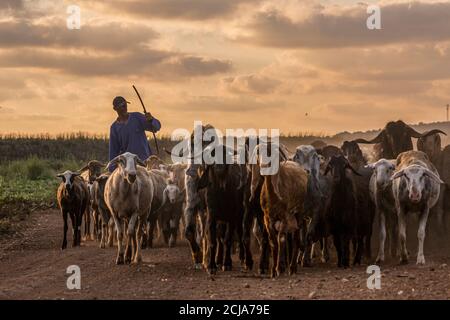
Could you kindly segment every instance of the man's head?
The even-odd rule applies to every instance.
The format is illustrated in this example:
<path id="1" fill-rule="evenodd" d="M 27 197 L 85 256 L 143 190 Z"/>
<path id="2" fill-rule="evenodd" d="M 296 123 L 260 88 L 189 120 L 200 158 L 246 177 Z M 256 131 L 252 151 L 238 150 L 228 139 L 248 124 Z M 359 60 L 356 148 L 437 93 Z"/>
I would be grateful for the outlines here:
<path id="1" fill-rule="evenodd" d="M 113 108 L 119 115 L 126 114 L 127 112 L 127 105 L 129 102 L 125 100 L 126 99 L 121 96 L 118 96 L 114 98 L 113 103 Z"/>

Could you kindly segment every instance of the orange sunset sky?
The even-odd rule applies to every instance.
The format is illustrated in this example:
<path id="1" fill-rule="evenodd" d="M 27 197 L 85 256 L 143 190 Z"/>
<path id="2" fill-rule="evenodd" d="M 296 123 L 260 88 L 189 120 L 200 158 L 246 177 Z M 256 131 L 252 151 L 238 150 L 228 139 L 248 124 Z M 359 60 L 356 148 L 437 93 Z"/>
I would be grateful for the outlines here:
<path id="1" fill-rule="evenodd" d="M 352 131 L 383 127 L 387 121 L 401 119 L 411 123 L 445 120 L 445 105 L 450 102 L 450 1 L 395 1 L 235 0 L 132 0 L 128 1 L 58 0 L 0 0 L 0 132 L 52 133 L 82 131 L 93 133 L 107 133 L 115 115 L 112 109 L 112 99 L 117 95 L 122 95 L 132 102 L 129 111 L 141 111 L 141 106 L 130 85 L 137 85 L 148 108 L 163 124 L 162 133 L 170 134 L 174 128 L 192 129 L 194 119 L 208 122 L 220 128 L 279 128 L 282 133 L 307 132 L 330 134 L 345 130 Z M 367 30 L 367 5 L 375 3 L 381 6 L 381 30 Z M 81 9 L 81 30 L 69 30 L 66 25 L 67 5 L 78 5 Z"/>

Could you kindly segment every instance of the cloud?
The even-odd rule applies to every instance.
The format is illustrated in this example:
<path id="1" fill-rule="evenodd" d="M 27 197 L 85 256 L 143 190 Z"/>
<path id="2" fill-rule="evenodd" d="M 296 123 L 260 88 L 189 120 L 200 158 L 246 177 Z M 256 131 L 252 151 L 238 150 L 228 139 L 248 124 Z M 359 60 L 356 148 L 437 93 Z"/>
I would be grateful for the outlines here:
<path id="1" fill-rule="evenodd" d="M 151 28 L 142 23 L 108 22 L 100 20 L 87 20 L 80 30 L 70 30 L 66 28 L 65 20 L 59 18 L 49 19 L 16 18 L 0 21 L 0 68 L 27 68 L 55 70 L 62 73 L 80 76 L 143 76 L 151 79 L 165 81 L 180 80 L 192 77 L 207 76 L 232 70 L 232 64 L 230 60 L 218 59 L 192 54 L 187 54 L 175 49 L 159 49 L 154 40 L 160 40 L 160 35 Z"/>
<path id="2" fill-rule="evenodd" d="M 4 106 L 1 106 L 0 104 L 0 114 L 11 114 L 15 113 L 15 109 L 13 108 L 8 107 Z"/>
<path id="3" fill-rule="evenodd" d="M 37 68 L 54 70 L 68 74 L 83 76 L 141 76 L 150 78 L 156 80 L 175 80 L 190 77 L 207 76 L 228 71 L 232 69 L 232 63 L 227 60 L 210 59 L 202 57 L 190 56 L 172 52 L 148 49 L 141 49 L 112 56 L 106 56 L 95 54 L 85 54 L 78 52 L 74 53 L 46 50 L 22 49 L 19 54 L 13 50 L 7 50 L 0 53 L 0 68 Z"/>
<path id="4" fill-rule="evenodd" d="M 22 9 L 24 5 L 23 1 L 21 0 L 3 0 L 1 1 L 0 2 L 0 10 L 10 9 L 13 10 Z"/>
<path id="5" fill-rule="evenodd" d="M 332 71 L 336 73 L 347 75 L 351 79 L 378 81 L 383 80 L 389 80 L 398 81 L 405 80 L 409 81 L 414 80 L 430 80 L 441 79 L 450 77 L 450 69 L 441 66 L 450 64 L 450 42 L 436 44 L 426 44 L 416 45 L 412 44 L 404 45 L 395 45 L 369 49 L 361 48 L 343 48 L 331 50 L 303 50 L 297 52 L 297 59 L 304 61 L 319 69 Z"/>
<path id="6" fill-rule="evenodd" d="M 232 77 L 227 77 L 222 79 L 221 82 L 222 87 L 224 87 L 226 91 L 237 94 L 267 94 L 271 93 L 281 84 L 281 80 L 274 79 L 258 74 L 252 74 L 248 75 L 243 75 Z"/>
<path id="7" fill-rule="evenodd" d="M 189 110 L 190 112 L 203 113 L 216 113 L 220 114 L 221 112 L 228 113 L 238 113 L 260 111 L 272 108 L 283 108 L 285 104 L 280 99 L 261 99 L 243 96 L 235 97 L 211 96 L 189 96 L 177 107 L 182 110 Z"/>
<path id="8" fill-rule="evenodd" d="M 319 6 L 306 17 L 297 21 L 278 9 L 270 8 L 259 12 L 241 28 L 243 34 L 236 36 L 236 40 L 245 43 L 261 46 L 283 48 L 313 48 L 318 49 L 347 47 L 376 46 L 397 43 L 413 43 L 450 40 L 450 2 L 444 2 L 430 3 L 418 2 L 408 3 L 392 3 L 381 6 L 381 30 L 369 30 L 366 26 L 366 21 L 369 16 L 366 12 L 367 5 L 360 4 L 353 6 Z"/>
<path id="9" fill-rule="evenodd" d="M 43 122 L 41 121 L 51 122 L 64 120 L 68 120 L 67 117 L 59 115 L 45 114 L 28 114 L 24 115 L 24 114 L 19 115 L 21 116 L 16 117 L 16 119 L 27 120 L 36 121 Z"/>
<path id="10" fill-rule="evenodd" d="M 143 18 L 156 18 L 169 20 L 173 19 L 193 21 L 201 21 L 213 19 L 219 19 L 228 17 L 237 12 L 243 5 L 247 4 L 254 5 L 262 1 L 260 0 L 228 0 L 224 1 L 208 0 L 148 0 L 110 1 L 100 4 L 96 1 L 89 0 L 85 0 L 80 2 L 92 6 L 101 6 L 104 10 L 108 10 L 114 13 L 120 12 Z"/>
<path id="11" fill-rule="evenodd" d="M 122 23 L 113 22 L 98 24 L 85 24 L 80 30 L 69 30 L 66 26 L 65 20 L 59 19 L 54 19 L 51 24 L 38 24 L 25 19 L 0 21 L 0 48 L 6 48 L 29 47 L 43 47 L 80 49 L 87 48 L 98 50 L 115 52 L 134 49 L 150 42 L 158 37 L 158 34 L 150 28 L 142 24 Z"/>
<path id="12" fill-rule="evenodd" d="M 193 54 L 187 54 L 174 50 L 165 50 L 159 49 L 151 42 L 159 37 L 155 31 L 147 26 L 137 23 L 121 23 L 117 22 L 99 23 L 87 23 L 79 30 L 70 30 L 66 28 L 65 21 L 59 19 L 53 20 L 49 23 L 38 23 L 25 19 L 17 19 L 0 22 L 0 67 L 5 68 L 21 68 L 48 69 L 79 76 L 142 76 L 161 81 L 184 79 L 190 77 L 207 76 L 232 70 L 232 64 L 230 60 L 216 59 Z"/>
<path id="13" fill-rule="evenodd" d="M 172 60 L 167 64 L 163 67 L 168 67 L 175 74 L 182 76 L 194 77 L 197 76 L 210 75 L 227 72 L 232 70 L 232 65 L 231 61 L 227 60 L 211 59 L 203 57 L 193 56 L 179 56 Z"/>

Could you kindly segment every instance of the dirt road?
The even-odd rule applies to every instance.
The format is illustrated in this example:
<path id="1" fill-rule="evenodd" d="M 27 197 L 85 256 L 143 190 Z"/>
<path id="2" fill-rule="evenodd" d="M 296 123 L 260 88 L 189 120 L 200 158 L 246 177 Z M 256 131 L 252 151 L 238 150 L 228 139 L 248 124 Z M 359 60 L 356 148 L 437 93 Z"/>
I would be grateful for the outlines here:
<path id="1" fill-rule="evenodd" d="M 176 248 L 169 249 L 161 245 L 156 248 L 143 251 L 143 264 L 136 266 L 115 266 L 114 261 L 116 251 L 112 248 L 100 249 L 95 241 L 83 242 L 81 248 L 69 248 L 64 251 L 59 250 L 62 233 L 62 220 L 57 210 L 52 210 L 33 214 L 22 227 L 20 232 L 12 238 L 0 240 L 0 299 L 450 299 L 450 252 L 447 248 L 444 253 L 425 252 L 427 261 L 426 266 L 417 266 L 412 263 L 406 266 L 399 266 L 395 260 L 381 267 L 381 290 L 369 290 L 366 285 L 368 276 L 365 266 L 341 270 L 336 268 L 334 264 L 317 264 L 315 268 L 300 269 L 298 274 L 291 277 L 285 276 L 274 280 L 251 273 L 240 273 L 237 260 L 232 272 L 220 272 L 214 278 L 210 278 L 204 271 L 194 270 L 191 264 L 189 248 L 183 240 Z M 81 290 L 69 290 L 66 286 L 67 277 L 66 270 L 69 265 L 79 265 L 81 272 Z"/>

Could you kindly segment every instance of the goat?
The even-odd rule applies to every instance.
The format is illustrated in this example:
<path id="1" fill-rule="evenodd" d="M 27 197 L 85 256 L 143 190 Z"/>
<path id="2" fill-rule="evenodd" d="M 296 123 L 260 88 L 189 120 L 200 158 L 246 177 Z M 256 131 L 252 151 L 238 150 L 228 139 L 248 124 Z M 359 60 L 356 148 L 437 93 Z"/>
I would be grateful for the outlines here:
<path id="1" fill-rule="evenodd" d="M 222 265 L 224 271 L 228 271 L 232 269 L 231 253 L 234 236 L 237 234 L 240 248 L 240 252 L 243 252 L 242 245 L 242 234 L 244 209 L 243 204 L 244 187 L 246 179 L 246 169 L 244 165 L 234 164 L 226 164 L 225 158 L 221 163 L 216 163 L 209 165 L 205 165 L 205 170 L 201 176 L 198 185 L 198 189 L 206 189 L 207 216 L 206 220 L 208 244 L 208 251 L 207 271 L 211 274 L 215 274 L 217 270 L 217 265 Z M 233 156 L 234 152 L 222 145 L 224 159 L 227 155 Z M 244 258 L 241 254 L 240 258 Z"/>
<path id="2" fill-rule="evenodd" d="M 109 162 L 107 166 L 117 165 L 105 185 L 105 201 L 111 213 L 114 220 L 117 231 L 118 245 L 118 251 L 116 260 L 116 264 L 131 263 L 129 262 L 138 263 L 142 260 L 140 251 L 142 240 L 142 230 L 151 209 L 154 190 L 153 184 L 145 167 L 145 163 L 134 154 L 127 152 L 116 157 Z M 123 236 L 123 221 L 128 223 L 125 255 L 122 242 Z"/>
<path id="3" fill-rule="evenodd" d="M 68 228 L 67 221 L 67 216 L 69 215 L 72 223 L 73 233 L 73 246 L 80 246 L 81 242 L 81 227 L 83 214 L 87 211 L 89 200 L 89 192 L 86 185 L 83 181 L 78 172 L 64 171 L 66 172 L 56 175 L 62 179 L 57 191 L 57 201 L 63 217 L 64 223 L 64 234 L 61 249 L 63 250 L 67 248 L 67 232 Z"/>
<path id="4" fill-rule="evenodd" d="M 357 244 L 354 256 L 354 264 L 359 263 L 361 259 L 363 244 L 363 238 L 358 227 L 360 219 L 357 204 L 357 196 L 355 182 L 350 174 L 346 174 L 348 168 L 355 176 L 360 174 L 353 168 L 345 157 L 341 155 L 337 155 L 332 157 L 328 163 L 325 171 L 325 175 L 330 171 L 332 176 L 330 197 L 327 200 L 326 206 L 327 220 L 328 227 L 333 237 L 334 244 L 338 255 L 338 267 L 349 267 L 350 255 L 350 241 L 352 240 Z"/>
<path id="5" fill-rule="evenodd" d="M 184 238 L 185 221 L 184 220 L 184 213 L 186 206 L 186 189 L 185 182 L 187 165 L 182 163 L 175 163 L 166 166 L 165 169 L 169 173 L 170 179 L 173 183 L 177 186 L 180 193 L 180 197 L 177 201 L 175 207 L 174 205 L 173 210 L 181 210 L 181 213 L 173 213 L 181 216 L 182 230 L 184 231 L 180 233 L 180 238 Z M 182 206 L 178 205 L 180 200 Z"/>
<path id="6" fill-rule="evenodd" d="M 378 144 L 377 150 L 379 153 L 375 156 L 376 160 L 383 158 L 388 159 L 395 159 L 401 153 L 413 149 L 411 138 L 419 138 L 438 133 L 443 133 L 441 130 L 435 129 L 422 133 L 418 132 L 401 120 L 396 121 L 391 121 L 387 123 L 384 129 L 382 129 L 376 137 L 370 140 L 362 139 L 353 140 L 357 143 L 372 144 Z"/>
<path id="7" fill-rule="evenodd" d="M 441 145 L 441 138 L 439 133 L 444 134 L 442 131 L 434 134 L 428 135 L 421 137 L 417 140 L 417 150 L 426 153 L 431 162 L 434 164 L 444 184 L 441 185 L 439 201 L 431 210 L 431 214 L 435 216 L 437 221 L 438 226 L 437 230 L 443 234 L 447 234 L 447 217 L 445 213 L 450 209 L 450 165 L 450 146 L 447 146 L 443 151 Z"/>
<path id="8" fill-rule="evenodd" d="M 391 178 L 393 182 L 393 191 L 398 219 L 401 257 L 400 262 L 404 264 L 408 263 L 408 255 L 406 245 L 406 217 L 409 212 L 419 212 L 419 217 L 418 239 L 419 243 L 417 258 L 417 264 L 425 264 L 425 259 L 423 249 L 427 221 L 430 209 L 436 205 L 439 197 L 441 180 L 436 168 L 431 162 L 426 154 L 420 151 L 408 151 L 399 154 L 396 161 L 396 171 Z"/>
<path id="9" fill-rule="evenodd" d="M 247 179 L 244 190 L 244 212 L 243 239 L 245 254 L 245 266 L 246 270 L 251 270 L 253 265 L 252 253 L 250 248 L 251 240 L 252 224 L 253 226 L 253 233 L 258 242 L 260 250 L 259 264 L 258 269 L 259 274 L 265 274 L 269 268 L 269 256 L 270 252 L 269 243 L 269 236 L 264 224 L 264 212 L 261 206 L 260 198 L 262 187 L 264 180 L 260 173 L 260 165 L 257 158 L 259 156 L 261 147 L 267 148 L 267 155 L 271 149 L 271 142 L 257 144 L 258 140 L 255 141 L 253 150 L 249 149 L 253 143 L 249 140 L 255 138 L 246 137 L 245 144 L 246 147 Z M 280 150 L 279 155 L 283 161 L 287 161 L 286 147 L 280 145 Z"/>
<path id="10" fill-rule="evenodd" d="M 153 186 L 153 190 L 152 207 L 149 213 L 148 218 L 146 224 L 146 232 L 144 233 L 143 244 L 143 248 L 153 248 L 153 243 L 154 231 L 156 227 L 157 222 L 159 218 L 160 211 L 158 210 L 163 206 L 164 196 L 164 191 L 166 187 L 166 181 L 169 177 L 168 173 L 164 170 L 152 169 L 148 170 L 148 174 Z"/>
<path id="11" fill-rule="evenodd" d="M 395 168 L 395 160 L 380 159 L 377 162 L 366 165 L 370 168 L 374 170 L 370 180 L 370 187 L 369 187 L 371 199 L 375 204 L 376 213 L 379 218 L 379 225 L 380 229 L 379 236 L 379 245 L 378 254 L 376 260 L 377 264 L 383 263 L 385 259 L 385 244 L 386 236 L 388 235 L 389 244 L 391 256 L 395 257 L 397 252 L 398 234 L 398 226 L 392 187 L 391 175 L 393 175 Z M 387 228 L 388 234 L 386 231 Z"/>
<path id="12" fill-rule="evenodd" d="M 371 177 L 374 170 L 370 167 L 366 167 L 367 162 L 363 155 L 363 154 L 357 143 L 353 141 L 345 141 L 341 147 L 342 152 L 349 162 L 351 167 L 355 169 L 360 174 L 351 176 L 354 183 L 357 201 L 357 208 L 359 220 L 358 221 L 358 236 L 363 238 L 364 246 L 364 251 L 367 261 L 371 261 L 371 239 L 375 214 L 375 204 L 370 197 L 369 186 Z M 352 245 L 356 246 L 357 245 L 354 241 Z M 360 263 L 357 260 L 356 263 Z"/>
<path id="13" fill-rule="evenodd" d="M 98 221 L 101 225 L 101 231 L 100 248 L 105 248 L 107 243 L 110 247 L 113 245 L 113 241 L 114 223 L 112 218 L 111 220 L 111 214 L 108 207 L 105 202 L 104 193 L 106 182 L 111 174 L 107 173 L 101 175 L 97 177 L 92 186 L 92 207 L 94 215 L 98 216 Z"/>
<path id="14" fill-rule="evenodd" d="M 289 274 L 295 273 L 297 266 L 297 257 L 299 253 L 300 235 L 300 227 L 303 223 L 304 215 L 304 204 L 307 188 L 307 173 L 300 165 L 295 162 L 286 160 L 279 163 L 278 171 L 263 175 L 262 168 L 266 168 L 267 164 L 260 163 L 259 155 L 257 152 L 260 150 L 256 148 L 252 156 L 258 155 L 258 165 L 253 167 L 251 191 L 253 195 L 259 184 L 260 178 L 262 175 L 264 180 L 260 196 L 260 203 L 264 213 L 264 223 L 269 239 L 272 260 L 271 277 L 275 277 L 282 274 L 286 266 L 286 242 L 288 235 L 291 240 L 292 247 L 288 247 L 287 262 L 289 269 Z M 284 153 L 281 148 L 274 148 L 278 155 L 278 162 L 280 158 L 279 155 Z"/>
<path id="15" fill-rule="evenodd" d="M 90 210 L 92 206 L 93 195 L 92 191 L 92 187 L 95 180 L 98 177 L 102 174 L 103 169 L 106 165 L 101 162 L 96 160 L 90 160 L 88 164 L 79 170 L 77 171 L 81 173 L 81 176 L 87 184 L 89 190 L 91 201 L 90 206 L 87 211 L 85 216 L 84 235 L 85 239 L 89 239 L 93 240 L 95 238 L 100 234 L 99 229 L 99 221 L 98 212 L 92 209 L 92 216 L 94 228 L 92 236 L 90 226 L 91 219 Z"/>
<path id="16" fill-rule="evenodd" d="M 304 233 L 305 248 L 302 261 L 302 267 L 311 266 L 311 259 L 314 252 L 315 243 L 319 241 L 322 248 L 322 261 L 326 263 L 329 259 L 327 240 L 328 236 L 325 225 L 325 208 L 324 203 L 329 195 L 330 187 L 330 179 L 322 174 L 320 171 L 321 164 L 319 155 L 314 147 L 309 145 L 302 145 L 297 147 L 293 160 L 298 163 L 307 171 L 308 175 L 307 195 L 305 201 L 305 212 L 310 221 L 305 234 Z"/>
<path id="17" fill-rule="evenodd" d="M 144 161 L 148 170 L 155 169 L 160 169 L 161 164 L 162 165 L 166 165 L 164 161 L 157 156 L 155 155 L 151 155 L 149 158 Z"/>

